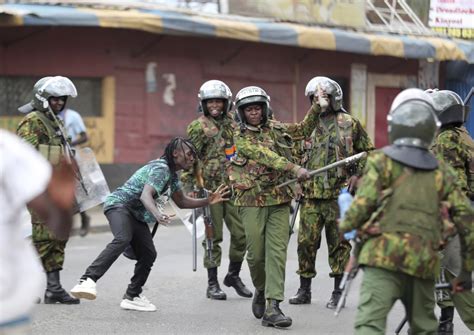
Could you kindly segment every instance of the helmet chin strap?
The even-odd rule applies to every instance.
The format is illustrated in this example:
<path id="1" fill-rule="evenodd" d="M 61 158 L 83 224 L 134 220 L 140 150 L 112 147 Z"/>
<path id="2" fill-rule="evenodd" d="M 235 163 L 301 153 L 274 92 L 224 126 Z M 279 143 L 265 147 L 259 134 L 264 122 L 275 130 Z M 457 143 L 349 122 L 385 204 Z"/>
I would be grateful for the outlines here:
<path id="1" fill-rule="evenodd" d="M 44 110 L 45 108 L 46 110 L 49 106 L 49 104 L 46 98 L 42 97 L 41 95 L 49 84 L 54 81 L 56 77 L 52 77 L 46 81 L 38 90 L 38 91 L 35 95 L 36 98 L 42 102 Z"/>
<path id="2" fill-rule="evenodd" d="M 42 105 L 43 109 L 48 109 L 49 105 L 49 104 L 46 98 L 42 97 L 39 93 L 36 93 L 35 96 L 38 100 L 42 102 Z"/>

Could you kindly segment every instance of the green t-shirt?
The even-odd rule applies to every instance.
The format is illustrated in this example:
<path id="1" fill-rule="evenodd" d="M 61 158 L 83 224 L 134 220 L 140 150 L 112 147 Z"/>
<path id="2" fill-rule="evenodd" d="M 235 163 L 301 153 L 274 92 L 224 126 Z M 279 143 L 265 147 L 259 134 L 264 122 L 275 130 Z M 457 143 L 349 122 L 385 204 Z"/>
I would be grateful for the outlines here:
<path id="1" fill-rule="evenodd" d="M 156 221 L 154 217 L 144 206 L 140 199 L 145 184 L 152 186 L 156 191 L 155 200 L 169 189 L 171 194 L 181 189 L 181 185 L 178 178 L 177 174 L 171 172 L 165 159 L 158 159 L 150 162 L 135 172 L 124 185 L 119 187 L 107 197 L 104 203 L 104 211 L 119 205 L 125 206 L 137 220 L 148 223 L 152 223 Z"/>

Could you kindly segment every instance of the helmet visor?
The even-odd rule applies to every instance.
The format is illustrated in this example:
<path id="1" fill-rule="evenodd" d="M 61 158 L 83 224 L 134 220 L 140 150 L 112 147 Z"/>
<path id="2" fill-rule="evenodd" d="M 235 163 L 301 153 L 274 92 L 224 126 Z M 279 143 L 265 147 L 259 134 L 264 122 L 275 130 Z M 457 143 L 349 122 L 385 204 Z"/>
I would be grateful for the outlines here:
<path id="1" fill-rule="evenodd" d="M 47 92 L 48 96 L 60 97 L 61 96 L 69 96 L 75 98 L 77 95 L 77 91 L 75 86 L 72 81 L 65 77 L 57 76 L 47 80 L 38 91 L 41 95 L 43 92 Z"/>
<path id="2" fill-rule="evenodd" d="M 34 110 L 33 104 L 34 103 L 30 102 L 24 105 L 19 107 L 18 110 L 20 112 L 25 114 L 29 113 Z"/>

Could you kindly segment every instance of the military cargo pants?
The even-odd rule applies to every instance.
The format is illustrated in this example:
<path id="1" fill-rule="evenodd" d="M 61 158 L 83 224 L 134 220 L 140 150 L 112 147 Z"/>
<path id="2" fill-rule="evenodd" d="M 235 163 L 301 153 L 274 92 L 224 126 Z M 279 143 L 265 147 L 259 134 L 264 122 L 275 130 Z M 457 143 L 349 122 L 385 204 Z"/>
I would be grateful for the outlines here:
<path id="1" fill-rule="evenodd" d="M 243 224 L 238 214 L 238 208 L 234 206 L 232 202 L 230 201 L 216 204 L 210 206 L 211 219 L 214 226 L 214 234 L 212 254 L 212 258 L 213 262 L 210 262 L 206 250 L 206 241 L 205 237 L 202 244 L 205 251 L 203 263 L 205 268 L 219 267 L 221 263 L 222 253 L 221 247 L 220 245 L 223 240 L 223 227 L 224 221 L 230 233 L 229 261 L 234 262 L 242 262 L 244 258 L 246 249 L 245 233 Z"/>
<path id="2" fill-rule="evenodd" d="M 385 334 L 386 322 L 387 316 L 395 302 L 400 299 L 404 306 L 407 314 L 407 318 L 412 334 L 437 334 L 437 330 L 438 324 L 434 312 L 435 301 L 433 292 L 434 288 L 434 279 L 421 279 L 406 274 L 373 267 L 366 267 L 364 269 L 364 276 L 360 291 L 359 303 L 355 323 L 355 334 L 365 335 L 378 334 Z"/>
<path id="3" fill-rule="evenodd" d="M 260 207 L 240 207 L 239 213 L 244 224 L 247 243 L 247 261 L 250 271 L 253 284 L 256 289 L 261 291 L 264 290 L 266 299 L 274 299 L 280 301 L 284 299 L 285 270 L 289 237 L 289 204 L 283 204 L 274 206 Z"/>
<path id="4" fill-rule="evenodd" d="M 40 258 L 45 272 L 50 272 L 60 270 L 62 270 L 65 254 L 65 248 L 67 241 L 59 240 L 54 235 L 44 223 L 38 220 L 35 220 L 35 216 L 32 214 L 33 221 L 32 222 L 32 240 Z"/>
<path id="5" fill-rule="evenodd" d="M 297 272 L 301 277 L 308 278 L 312 278 L 316 276 L 315 264 L 317 251 L 320 248 L 322 231 L 324 227 L 328 248 L 328 260 L 331 270 L 330 277 L 337 275 L 342 274 L 350 256 L 351 247 L 349 242 L 344 240 L 340 241 L 339 234 L 336 221 L 339 215 L 338 205 L 336 200 L 304 199 L 301 210 L 301 217 L 298 235 L 298 246 L 297 250 L 298 256 L 299 268 Z"/>
<path id="6" fill-rule="evenodd" d="M 464 323 L 470 330 L 474 331 L 474 292 L 471 291 L 452 294 L 447 290 L 443 290 L 443 300 L 436 302 L 440 308 L 450 307 L 454 306 L 459 315 Z M 445 273 L 445 277 L 447 282 L 451 282 L 455 277 L 450 272 L 446 270 Z"/>

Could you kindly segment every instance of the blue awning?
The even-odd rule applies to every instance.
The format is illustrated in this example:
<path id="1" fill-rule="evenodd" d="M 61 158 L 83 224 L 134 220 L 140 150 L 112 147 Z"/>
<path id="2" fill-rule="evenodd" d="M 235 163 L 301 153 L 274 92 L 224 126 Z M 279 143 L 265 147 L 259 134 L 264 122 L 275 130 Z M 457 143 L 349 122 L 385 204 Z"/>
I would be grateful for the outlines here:
<path id="1" fill-rule="evenodd" d="M 0 6 L 0 26 L 80 26 L 135 29 L 160 34 L 173 34 L 223 38 L 290 46 L 355 53 L 378 56 L 388 56 L 412 59 L 429 59 L 441 61 L 454 60 L 462 60 L 474 64 L 474 42 L 447 38 L 414 36 L 361 32 L 349 30 L 280 22 L 269 19 L 219 15 L 209 15 L 168 10 L 130 9 L 119 10 L 115 9 L 81 7 L 58 5 L 7 4 Z"/>

